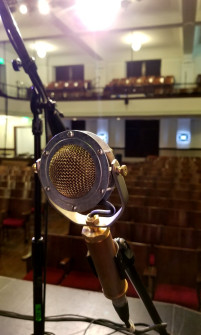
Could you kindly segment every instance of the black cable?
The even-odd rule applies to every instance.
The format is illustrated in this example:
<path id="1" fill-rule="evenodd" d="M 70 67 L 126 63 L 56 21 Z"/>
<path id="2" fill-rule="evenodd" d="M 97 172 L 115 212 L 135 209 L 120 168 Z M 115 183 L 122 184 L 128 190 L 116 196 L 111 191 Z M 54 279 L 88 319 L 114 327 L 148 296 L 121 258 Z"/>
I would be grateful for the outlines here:
<path id="1" fill-rule="evenodd" d="M 64 321 L 73 322 L 88 322 L 89 324 L 85 330 L 85 334 L 88 329 L 91 325 L 92 324 L 100 325 L 109 328 L 127 335 L 129 335 L 132 333 L 122 324 L 118 323 L 105 319 L 96 319 L 84 316 L 71 314 L 65 314 L 61 315 L 45 317 L 45 321 L 50 322 L 66 322 Z M 140 329 L 135 329 L 134 334 L 145 334 L 148 332 L 153 330 L 157 331 L 162 328 L 166 328 L 167 324 L 166 323 L 158 324 L 150 326 L 144 323 L 136 323 L 134 327 L 143 326 L 146 328 Z M 23 315 L 18 313 L 0 310 L 0 316 L 8 317 L 13 318 L 24 320 L 33 321 L 33 316 L 27 315 Z M 51 335 L 52 333 L 45 332 L 44 334 Z"/>

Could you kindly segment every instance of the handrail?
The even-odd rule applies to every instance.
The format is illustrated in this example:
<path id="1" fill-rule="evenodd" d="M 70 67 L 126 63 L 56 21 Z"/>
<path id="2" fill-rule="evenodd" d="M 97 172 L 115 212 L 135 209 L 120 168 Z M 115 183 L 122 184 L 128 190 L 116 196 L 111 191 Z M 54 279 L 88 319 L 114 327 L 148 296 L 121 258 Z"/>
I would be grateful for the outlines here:
<path id="1" fill-rule="evenodd" d="M 51 98 L 58 100 L 56 101 L 81 100 L 98 100 L 124 99 L 126 98 L 131 99 L 142 98 L 144 99 L 153 97 L 155 98 L 180 97 L 184 97 L 201 96 L 201 86 L 197 83 L 174 83 L 171 87 L 171 91 L 167 92 L 163 91 L 158 94 L 154 90 L 154 86 L 149 85 L 148 87 L 142 86 L 140 91 L 138 90 L 131 92 L 127 91 L 123 88 L 119 88 L 117 89 L 111 86 L 109 90 L 105 90 L 107 86 L 103 87 L 95 87 L 89 88 L 79 94 L 79 92 L 74 91 L 68 92 L 67 90 L 55 88 L 51 89 L 47 87 L 46 90 Z M 0 96 L 12 99 L 25 100 L 30 100 L 31 88 L 24 85 L 25 84 L 17 85 L 13 85 L 0 82 Z"/>

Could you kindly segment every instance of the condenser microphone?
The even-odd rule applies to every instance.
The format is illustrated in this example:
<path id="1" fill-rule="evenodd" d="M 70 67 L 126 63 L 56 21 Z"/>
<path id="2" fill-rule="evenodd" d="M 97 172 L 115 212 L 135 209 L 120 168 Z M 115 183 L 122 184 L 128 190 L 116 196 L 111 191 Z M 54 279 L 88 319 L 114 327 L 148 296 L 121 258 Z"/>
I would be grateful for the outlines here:
<path id="1" fill-rule="evenodd" d="M 99 137 L 91 132 L 74 130 L 67 130 L 53 137 L 47 145 L 40 160 L 36 162 L 36 167 L 41 183 L 49 201 L 60 212 L 74 222 L 83 225 L 82 234 L 84 238 L 103 290 L 104 295 L 111 300 L 116 311 L 121 319 L 130 330 L 134 330 L 129 319 L 129 311 L 126 293 L 128 286 L 126 279 L 120 276 L 115 259 L 118 252 L 118 245 L 112 238 L 109 227 L 122 213 L 128 200 L 128 193 L 124 178 L 126 174 L 126 170 L 125 166 L 120 166 L 118 161 L 115 158 L 112 149 Z M 96 206 L 105 203 L 109 203 L 108 199 L 116 186 L 121 200 L 121 206 L 117 212 L 110 213 L 109 217 L 96 215 Z M 106 211 L 97 210 L 98 214 L 105 214 Z M 81 214 L 89 211 L 93 210 L 86 214 Z"/>
<path id="2" fill-rule="evenodd" d="M 97 135 L 86 131 L 70 130 L 66 130 L 54 136 L 48 143 L 42 155 L 41 159 L 36 162 L 36 167 L 41 183 L 49 201 L 57 210 L 72 221 L 79 224 L 86 225 L 87 214 L 84 214 L 96 206 L 102 201 L 107 201 L 112 191 L 117 187 L 121 202 L 121 206 L 118 211 L 109 217 L 101 216 L 99 226 L 109 226 L 120 216 L 124 209 L 128 199 L 128 193 L 124 178 L 126 171 L 125 166 L 121 167 L 115 158 L 111 148 Z"/>
<path id="3" fill-rule="evenodd" d="M 129 308 L 127 299 L 126 294 L 128 287 L 127 281 L 118 266 L 117 258 L 119 246 L 118 246 L 117 242 L 112 239 L 112 236 L 109 228 L 98 228 L 98 218 L 94 217 L 90 225 L 84 226 L 82 230 L 82 234 L 84 238 L 87 245 L 88 250 L 103 290 L 104 295 L 111 300 L 116 311 L 120 318 L 125 324 L 128 329 L 132 332 L 134 332 L 135 328 L 133 323 L 130 319 L 129 312 Z"/>

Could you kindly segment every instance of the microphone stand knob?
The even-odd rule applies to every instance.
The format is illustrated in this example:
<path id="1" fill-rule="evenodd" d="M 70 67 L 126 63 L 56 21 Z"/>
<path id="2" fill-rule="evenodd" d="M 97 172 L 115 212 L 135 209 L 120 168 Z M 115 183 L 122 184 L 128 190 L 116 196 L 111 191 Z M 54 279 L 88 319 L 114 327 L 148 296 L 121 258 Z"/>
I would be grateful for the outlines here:
<path id="1" fill-rule="evenodd" d="M 21 66 L 22 68 L 22 63 L 20 59 L 18 58 L 13 60 L 12 61 L 12 65 L 14 70 L 16 71 L 20 71 Z"/>

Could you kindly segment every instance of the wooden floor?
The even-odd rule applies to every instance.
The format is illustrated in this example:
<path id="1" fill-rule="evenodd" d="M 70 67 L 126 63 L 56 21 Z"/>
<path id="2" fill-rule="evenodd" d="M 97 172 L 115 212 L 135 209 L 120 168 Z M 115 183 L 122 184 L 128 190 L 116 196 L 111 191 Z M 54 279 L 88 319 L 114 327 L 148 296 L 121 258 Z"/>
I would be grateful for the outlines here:
<path id="1" fill-rule="evenodd" d="M 0 248 L 0 276 L 4 276 L 21 279 L 25 276 L 26 272 L 26 265 L 24 261 L 22 261 L 22 257 L 30 251 L 32 247 L 32 237 L 34 237 L 34 216 L 32 216 L 30 220 L 30 238 L 28 244 L 24 244 L 24 233 L 22 229 L 9 230 L 8 236 L 4 236 Z M 64 234 L 68 232 L 68 226 L 67 219 L 60 214 L 56 212 L 56 211 L 49 207 L 48 214 L 48 232 L 53 233 Z M 44 230 L 43 226 L 42 228 L 43 232 Z"/>

